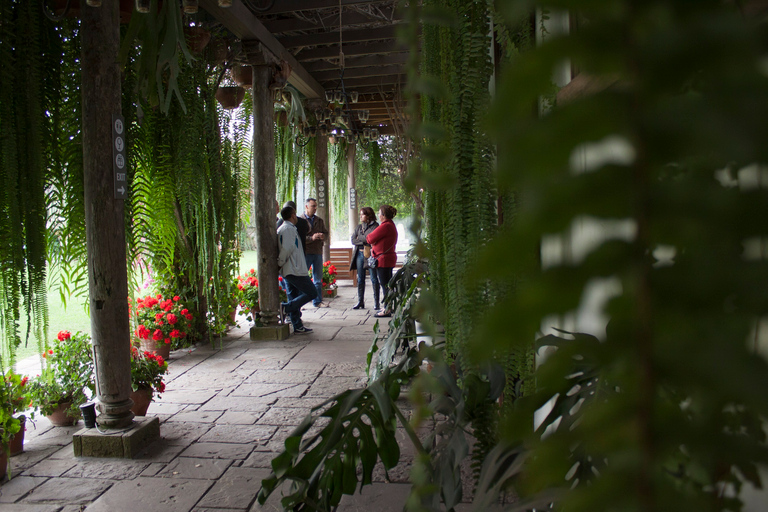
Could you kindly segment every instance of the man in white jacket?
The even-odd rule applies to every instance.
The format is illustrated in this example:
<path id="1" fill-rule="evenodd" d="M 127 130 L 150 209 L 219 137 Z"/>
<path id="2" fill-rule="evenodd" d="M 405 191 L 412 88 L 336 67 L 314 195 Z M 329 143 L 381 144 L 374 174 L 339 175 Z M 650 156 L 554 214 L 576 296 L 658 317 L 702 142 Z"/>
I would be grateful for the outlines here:
<path id="1" fill-rule="evenodd" d="M 304 326 L 301 317 L 301 306 L 317 298 L 317 292 L 313 282 L 309 277 L 306 262 L 296 226 L 297 216 L 294 208 L 287 206 L 281 210 L 280 215 L 284 221 L 277 231 L 279 248 L 278 263 L 280 273 L 288 285 L 288 294 L 291 300 L 281 304 L 282 313 L 289 315 L 295 333 L 300 334 L 312 332 L 312 330 Z"/>

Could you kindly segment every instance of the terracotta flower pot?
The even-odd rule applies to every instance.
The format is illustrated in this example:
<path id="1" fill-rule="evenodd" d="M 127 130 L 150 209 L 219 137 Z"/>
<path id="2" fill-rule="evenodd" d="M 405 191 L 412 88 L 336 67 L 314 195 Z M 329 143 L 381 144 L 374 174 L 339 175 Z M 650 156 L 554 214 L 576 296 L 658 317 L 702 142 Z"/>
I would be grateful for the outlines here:
<path id="1" fill-rule="evenodd" d="M 207 30 L 201 27 L 195 27 L 185 27 L 184 30 L 186 43 L 192 53 L 201 53 L 211 39 L 211 33 Z"/>
<path id="2" fill-rule="evenodd" d="M 78 422 L 78 418 L 70 413 L 69 410 L 72 404 L 71 402 L 59 403 L 55 410 L 46 416 L 53 426 L 73 426 Z"/>
<path id="3" fill-rule="evenodd" d="M 221 104 L 224 109 L 233 109 L 239 107 L 243 100 L 245 95 L 245 88 L 238 86 L 225 86 L 218 88 L 215 94 L 216 100 Z"/>
<path id="4" fill-rule="evenodd" d="M 14 456 L 19 454 L 23 452 L 23 448 L 25 428 L 26 418 L 25 416 L 21 416 L 18 418 L 20 421 L 20 429 L 9 442 L 9 451 L 10 456 Z"/>
<path id="5" fill-rule="evenodd" d="M 159 343 L 151 339 L 147 340 L 142 339 L 140 343 L 140 349 L 147 352 L 154 353 L 162 357 L 163 359 L 168 360 L 170 354 L 171 346 L 170 344 L 163 343 Z"/>
<path id="6" fill-rule="evenodd" d="M 153 390 L 150 388 L 141 388 L 131 392 L 130 397 L 134 404 L 131 410 L 135 416 L 146 416 L 147 411 L 153 399 Z"/>
<path id="7" fill-rule="evenodd" d="M 214 38 L 208 43 L 206 53 L 209 61 L 216 65 L 222 64 L 226 61 L 229 51 L 228 43 L 225 39 L 219 38 Z"/>

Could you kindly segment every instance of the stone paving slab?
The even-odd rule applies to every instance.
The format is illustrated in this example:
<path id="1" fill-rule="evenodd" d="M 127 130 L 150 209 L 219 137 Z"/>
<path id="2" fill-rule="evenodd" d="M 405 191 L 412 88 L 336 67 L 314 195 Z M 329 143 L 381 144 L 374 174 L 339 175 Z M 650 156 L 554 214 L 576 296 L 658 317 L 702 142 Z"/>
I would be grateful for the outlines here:
<path id="1" fill-rule="evenodd" d="M 168 419 L 168 423 L 179 422 L 206 423 L 215 423 L 219 417 L 223 414 L 223 411 L 182 411 L 172 416 Z"/>
<path id="2" fill-rule="evenodd" d="M 181 455 L 185 457 L 190 457 L 235 460 L 246 459 L 252 451 L 253 447 L 239 443 L 222 443 L 203 442 L 190 445 Z"/>
<path id="3" fill-rule="evenodd" d="M 213 481 L 139 477 L 141 478 L 121 482 L 114 486 L 88 507 L 88 512 L 112 512 L 136 510 L 142 511 L 187 512 L 192 509 L 206 491 L 213 485 Z"/>
<path id="4" fill-rule="evenodd" d="M 275 433 L 276 427 L 256 424 L 257 425 L 215 425 L 203 436 L 198 441 L 204 443 L 210 442 L 215 443 L 237 443 L 253 445 L 260 444 L 265 444 L 270 437 Z"/>
<path id="5" fill-rule="evenodd" d="M 34 488 L 45 482 L 48 478 L 42 477 L 16 476 L 0 487 L 0 503 L 2 503 L 2 510 L 5 510 L 9 506 L 5 504 L 16 502 Z"/>
<path id="6" fill-rule="evenodd" d="M 118 480 L 131 479 L 139 476 L 146 468 L 149 464 L 149 461 L 138 461 L 122 459 L 119 460 L 85 457 L 75 459 L 75 466 L 68 470 L 64 476 L 67 478 L 82 478 L 101 479 Z"/>
<path id="7" fill-rule="evenodd" d="M 82 478 L 52 478 L 47 480 L 33 490 L 24 498 L 20 501 L 23 503 L 82 504 L 86 504 L 95 500 L 108 489 L 113 485 L 113 481 Z"/>
<path id="8" fill-rule="evenodd" d="M 217 424 L 224 425 L 230 424 L 235 425 L 250 425 L 255 424 L 258 419 L 262 416 L 262 413 L 241 412 L 233 411 L 227 411 L 222 414 L 217 421 Z"/>
<path id="9" fill-rule="evenodd" d="M 259 468 L 230 467 L 226 473 L 206 494 L 198 504 L 203 507 L 220 507 L 230 509 L 246 509 L 253 503 L 261 485 L 261 480 L 269 475 L 270 471 Z"/>
<path id="10" fill-rule="evenodd" d="M 4 504 L 2 508 L 3 512 L 64 512 L 59 505 L 54 505 L 30 504 L 19 503 L 15 504 Z"/>
<path id="11" fill-rule="evenodd" d="M 208 390 L 194 391 L 189 389 L 181 388 L 176 390 L 170 389 L 162 393 L 161 397 L 162 398 L 155 400 L 164 404 L 202 404 L 210 400 L 217 394 L 217 390 Z"/>
<path id="12" fill-rule="evenodd" d="M 293 425 L 298 426 L 310 411 L 310 408 L 282 408 L 273 406 L 258 420 L 258 424 L 263 425 L 272 425 L 276 426 Z"/>
<path id="13" fill-rule="evenodd" d="M 270 404 L 274 403 L 279 397 L 275 396 L 261 397 L 249 397 L 245 399 L 241 396 L 221 396 L 221 394 L 201 406 L 198 410 L 212 410 L 225 411 L 252 412 L 256 413 L 266 411 Z"/>
<path id="14" fill-rule="evenodd" d="M 257 384 L 243 384 L 237 387 L 230 395 L 230 397 L 254 397 L 271 398 L 276 399 L 282 397 L 299 397 L 305 394 L 309 388 L 309 384 L 278 384 L 261 383 Z"/>
<path id="15" fill-rule="evenodd" d="M 196 441 L 211 428 L 211 424 L 197 423 L 178 423 L 166 422 L 161 425 L 161 440 L 168 444 L 182 444 L 187 445 Z"/>
<path id="16" fill-rule="evenodd" d="M 320 370 L 304 369 L 289 369 L 275 370 L 271 369 L 267 370 L 266 369 L 257 371 L 245 380 L 243 384 L 268 383 L 272 384 L 287 383 L 295 384 L 300 383 L 312 383 L 320 374 Z"/>
<path id="17" fill-rule="evenodd" d="M 224 459 L 194 458 L 190 457 L 179 457 L 156 474 L 157 477 L 168 478 L 196 479 L 213 480 L 220 478 L 232 463 L 232 460 Z"/>
<path id="18" fill-rule="evenodd" d="M 68 460 L 56 459 L 45 459 L 22 473 L 24 476 L 49 477 L 59 477 L 71 469 L 76 465 L 76 461 L 73 459 Z"/>

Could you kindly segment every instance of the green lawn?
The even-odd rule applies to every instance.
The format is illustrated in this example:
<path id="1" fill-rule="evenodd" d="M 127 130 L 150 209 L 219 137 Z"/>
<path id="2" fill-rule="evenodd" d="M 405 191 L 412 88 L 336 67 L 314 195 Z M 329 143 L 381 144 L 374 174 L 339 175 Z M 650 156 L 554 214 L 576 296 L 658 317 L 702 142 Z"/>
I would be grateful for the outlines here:
<path id="1" fill-rule="evenodd" d="M 90 319 L 85 307 L 74 299 L 69 302 L 65 308 L 58 294 L 54 292 L 48 296 L 49 322 L 48 339 L 52 341 L 60 330 L 68 330 L 73 333 L 79 331 L 90 334 Z M 240 261 L 240 274 L 256 267 L 257 261 L 257 251 L 244 251 Z M 32 336 L 25 347 L 23 342 L 17 353 L 18 361 L 38 353 L 37 341 Z M 22 325 L 26 331 L 26 315 L 22 314 Z"/>

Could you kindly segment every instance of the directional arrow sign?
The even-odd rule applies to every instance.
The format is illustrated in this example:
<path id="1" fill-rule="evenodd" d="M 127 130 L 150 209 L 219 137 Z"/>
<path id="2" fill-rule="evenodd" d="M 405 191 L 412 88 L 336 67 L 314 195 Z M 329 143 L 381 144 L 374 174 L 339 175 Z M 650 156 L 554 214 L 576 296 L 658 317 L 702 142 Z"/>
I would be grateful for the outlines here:
<path id="1" fill-rule="evenodd" d="M 112 118 L 113 152 L 113 163 L 114 183 L 115 199 L 127 199 L 127 160 L 125 152 L 124 118 L 120 115 L 115 113 Z"/>

